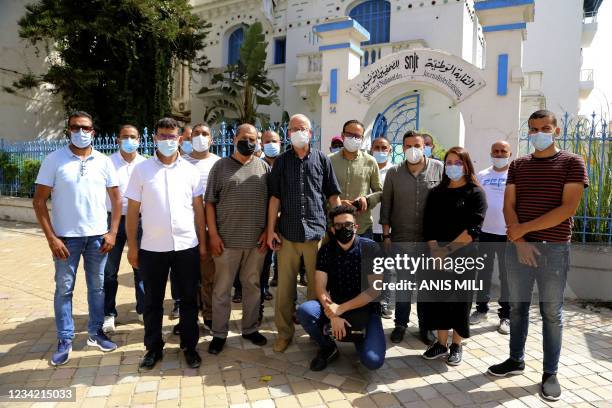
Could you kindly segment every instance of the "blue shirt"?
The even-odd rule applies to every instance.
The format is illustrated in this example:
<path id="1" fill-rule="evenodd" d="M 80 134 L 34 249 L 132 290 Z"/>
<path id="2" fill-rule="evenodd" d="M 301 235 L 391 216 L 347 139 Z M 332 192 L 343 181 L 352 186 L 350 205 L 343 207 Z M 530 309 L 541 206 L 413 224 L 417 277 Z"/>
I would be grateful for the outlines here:
<path id="1" fill-rule="evenodd" d="M 74 154 L 67 145 L 46 156 L 41 166 L 36 180 L 36 184 L 44 185 L 52 188 L 52 208 L 51 219 L 54 232 L 59 237 L 81 237 L 101 235 L 108 232 L 106 200 L 108 187 L 118 187 L 118 180 L 113 164 L 107 156 L 93 149 L 90 155 L 83 160 Z"/>

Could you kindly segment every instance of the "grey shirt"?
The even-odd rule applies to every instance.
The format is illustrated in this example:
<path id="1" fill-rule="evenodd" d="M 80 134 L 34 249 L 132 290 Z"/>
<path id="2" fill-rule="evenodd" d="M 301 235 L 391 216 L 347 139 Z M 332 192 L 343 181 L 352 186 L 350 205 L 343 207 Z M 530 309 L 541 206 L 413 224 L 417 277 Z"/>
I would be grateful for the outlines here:
<path id="1" fill-rule="evenodd" d="M 226 157 L 215 162 L 209 174 L 205 198 L 205 202 L 215 204 L 216 212 L 216 226 L 226 248 L 257 248 L 257 240 L 265 228 L 268 202 L 268 193 L 267 180 L 270 169 L 266 162 L 255 157 L 244 165 L 232 157 Z"/>
<path id="2" fill-rule="evenodd" d="M 405 161 L 389 170 L 386 176 L 382 195 L 380 217 L 380 225 L 389 224 L 391 228 L 390 232 L 392 241 L 397 242 L 423 242 L 423 223 L 424 211 L 428 195 L 431 189 L 440 183 L 443 174 L 444 164 L 438 160 L 426 159 L 425 166 L 418 175 L 414 176 L 408 169 Z"/>

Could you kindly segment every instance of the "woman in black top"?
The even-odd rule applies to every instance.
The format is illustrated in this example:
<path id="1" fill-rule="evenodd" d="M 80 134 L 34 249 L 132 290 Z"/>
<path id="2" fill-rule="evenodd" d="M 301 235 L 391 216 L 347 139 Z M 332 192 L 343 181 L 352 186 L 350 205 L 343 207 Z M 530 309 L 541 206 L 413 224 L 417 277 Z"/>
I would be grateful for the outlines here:
<path id="1" fill-rule="evenodd" d="M 437 330 L 437 341 L 433 343 L 422 356 L 427 359 L 435 359 L 448 353 L 447 364 L 458 365 L 462 359 L 461 340 L 469 337 L 469 316 L 472 300 L 472 289 L 458 289 L 456 284 L 465 281 L 474 281 L 476 269 L 460 268 L 459 258 L 476 258 L 478 254 L 474 242 L 480 230 L 487 207 L 485 193 L 478 184 L 470 157 L 467 151 L 460 147 L 453 147 L 444 155 L 445 171 L 442 181 L 429 195 L 424 214 L 424 237 L 430 250 L 430 256 L 444 263 L 443 267 L 438 266 L 425 270 L 423 275 L 425 282 L 446 281 L 451 286 L 418 294 L 425 299 L 424 306 L 425 324 L 429 330 Z M 453 329 L 452 342 L 449 352 L 447 344 L 450 329 Z"/>

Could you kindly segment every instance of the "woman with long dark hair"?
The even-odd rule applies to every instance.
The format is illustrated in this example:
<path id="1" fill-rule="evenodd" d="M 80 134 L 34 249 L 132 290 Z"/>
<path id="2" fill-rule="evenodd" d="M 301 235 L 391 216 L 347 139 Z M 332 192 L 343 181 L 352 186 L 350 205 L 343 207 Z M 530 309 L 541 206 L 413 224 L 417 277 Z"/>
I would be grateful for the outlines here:
<path id="1" fill-rule="evenodd" d="M 424 237 L 430 251 L 430 256 L 438 261 L 435 268 L 425 270 L 424 277 L 425 282 L 442 281 L 450 282 L 453 286 L 418 294 L 426 300 L 424 304 L 425 323 L 428 330 L 437 330 L 437 339 L 422 356 L 427 359 L 433 359 L 447 355 L 447 364 L 458 365 L 462 359 L 462 340 L 469 337 L 469 315 L 472 299 L 472 289 L 457 289 L 456 283 L 475 279 L 475 270 L 462 267 L 454 260 L 474 258 L 478 255 L 475 247 L 472 243 L 477 239 L 487 207 L 485 193 L 478 184 L 473 165 L 468 152 L 461 147 L 454 147 L 448 150 L 444 158 L 445 170 L 441 183 L 430 192 L 425 209 L 424 226 Z M 447 348 L 449 333 L 453 329 L 451 346 Z"/>

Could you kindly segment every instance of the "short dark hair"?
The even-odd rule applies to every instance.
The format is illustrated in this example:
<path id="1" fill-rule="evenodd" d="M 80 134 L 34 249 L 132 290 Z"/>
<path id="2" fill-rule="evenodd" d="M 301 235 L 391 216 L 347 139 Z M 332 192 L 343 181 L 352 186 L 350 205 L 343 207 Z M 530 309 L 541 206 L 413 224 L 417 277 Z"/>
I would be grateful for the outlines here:
<path id="1" fill-rule="evenodd" d="M 342 128 L 342 132 L 344 133 L 347 126 L 351 124 L 355 124 L 361 126 L 365 131 L 365 126 L 359 120 L 353 119 L 344 123 L 343 127 Z"/>
<path id="2" fill-rule="evenodd" d="M 92 116 L 88 113 L 84 111 L 80 111 L 76 110 L 70 113 L 68 117 L 68 124 L 70 124 L 71 119 L 74 118 L 80 118 L 78 117 L 84 118 L 88 118 L 92 123 L 93 125 L 93 120 Z"/>
<path id="3" fill-rule="evenodd" d="M 546 110 L 539 110 L 533 113 L 532 113 L 528 120 L 528 122 L 532 120 L 537 119 L 550 118 L 554 126 L 557 126 L 557 120 L 556 116 L 553 112 Z"/>
<path id="4" fill-rule="evenodd" d="M 124 124 L 119 127 L 119 132 L 117 136 L 119 136 L 119 135 L 123 129 L 130 128 L 135 129 L 139 137 L 140 137 L 140 133 L 138 129 L 135 125 L 129 124 Z"/>
<path id="5" fill-rule="evenodd" d="M 331 209 L 329 213 L 329 217 L 333 224 L 334 217 L 345 214 L 349 214 L 356 218 L 356 209 L 352 206 L 344 205 L 340 205 Z"/>
<path id="6" fill-rule="evenodd" d="M 377 137 L 372 140 L 372 146 L 378 140 L 384 140 L 390 145 L 391 145 L 391 141 L 386 137 L 381 135 Z"/>
<path id="7" fill-rule="evenodd" d="M 212 131 L 211 127 L 206 123 L 204 122 L 201 122 L 197 123 L 190 128 L 192 128 L 192 132 L 195 128 L 200 127 L 205 127 Z"/>
<path id="8" fill-rule="evenodd" d="M 403 144 L 406 138 L 413 137 L 419 137 L 423 138 L 423 135 L 413 130 L 409 130 L 403 134 L 402 143 Z"/>
<path id="9" fill-rule="evenodd" d="M 178 123 L 175 119 L 169 117 L 165 117 L 157 121 L 157 122 L 155 126 L 155 131 L 157 132 L 159 128 L 175 129 L 179 129 L 180 127 Z"/>

